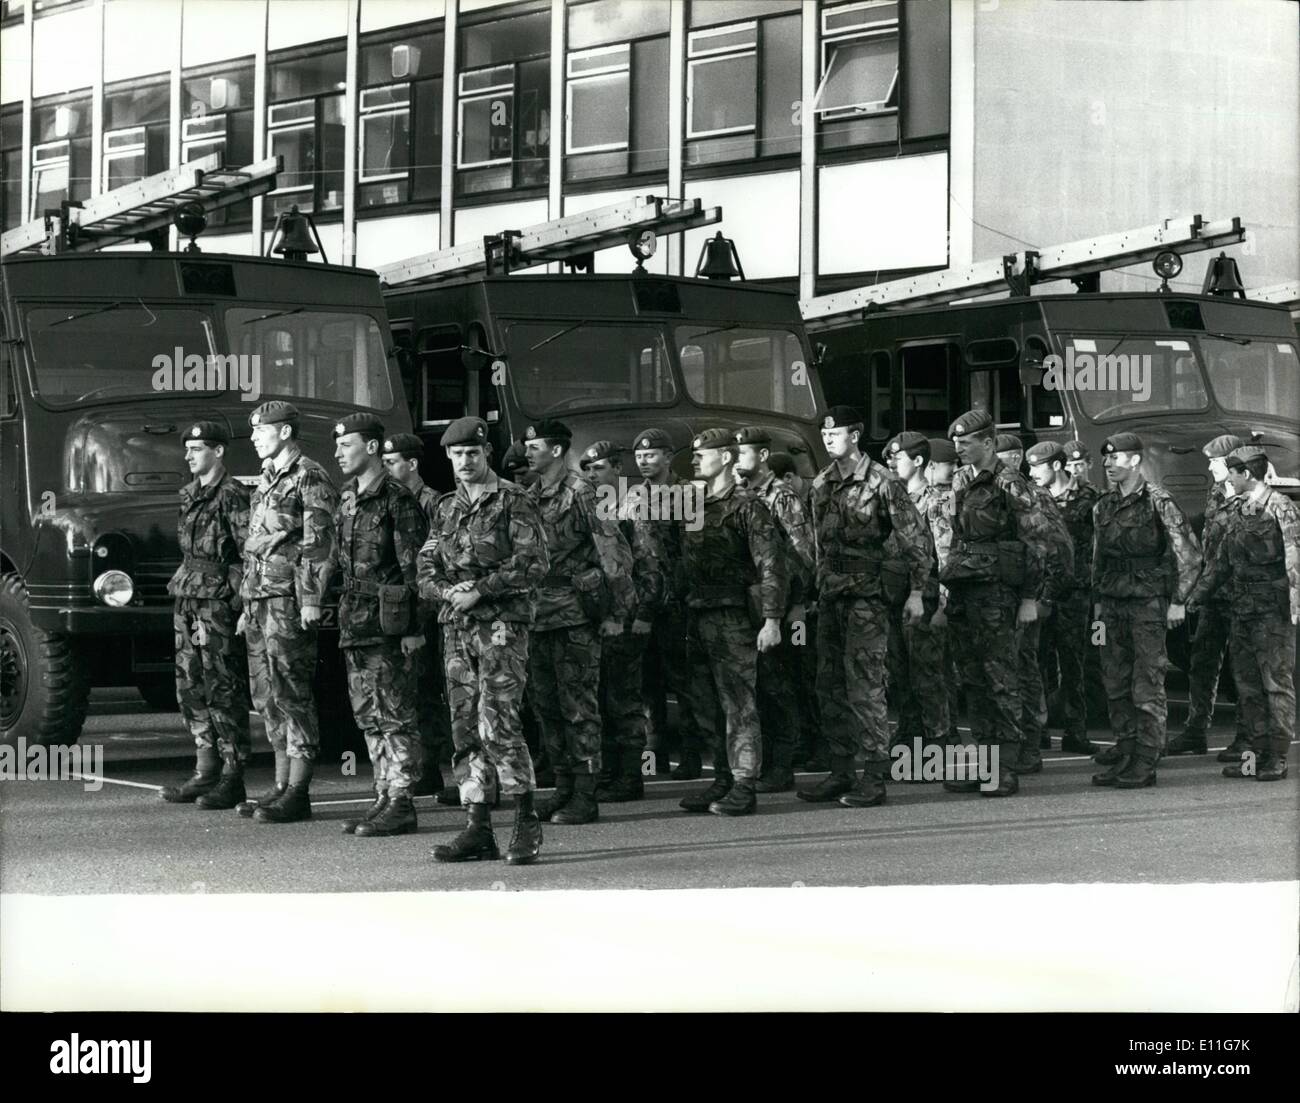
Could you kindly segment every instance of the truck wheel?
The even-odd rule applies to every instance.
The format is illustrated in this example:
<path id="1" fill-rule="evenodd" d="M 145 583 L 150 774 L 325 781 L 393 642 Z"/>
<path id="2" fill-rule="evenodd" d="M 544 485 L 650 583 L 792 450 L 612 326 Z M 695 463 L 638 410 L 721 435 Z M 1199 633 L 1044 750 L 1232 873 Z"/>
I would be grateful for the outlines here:
<path id="1" fill-rule="evenodd" d="M 42 632 L 30 623 L 26 586 L 16 572 L 0 575 L 0 740 L 9 745 L 23 737 L 28 744 L 69 744 L 77 742 L 85 718 L 89 693 L 89 680 L 84 661 L 79 656 L 74 642 L 64 634 Z"/>
<path id="2" fill-rule="evenodd" d="M 174 674 L 152 673 L 154 674 L 137 674 L 136 685 L 139 692 L 152 711 L 174 713 L 179 711 Z"/>

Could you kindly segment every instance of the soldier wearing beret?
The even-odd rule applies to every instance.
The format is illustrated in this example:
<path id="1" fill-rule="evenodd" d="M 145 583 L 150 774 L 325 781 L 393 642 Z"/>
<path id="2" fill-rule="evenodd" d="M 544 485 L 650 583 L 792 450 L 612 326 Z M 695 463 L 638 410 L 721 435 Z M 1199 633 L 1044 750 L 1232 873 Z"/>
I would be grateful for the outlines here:
<path id="1" fill-rule="evenodd" d="M 795 491 L 778 479 L 768 466 L 772 442 L 769 431 L 757 425 L 736 431 L 737 454 L 734 463 L 736 477 L 767 506 L 781 534 L 787 560 L 787 573 L 790 580 L 786 626 L 779 646 L 758 655 L 756 690 L 763 745 L 764 770 L 755 787 L 757 792 L 779 792 L 793 789 L 796 745 L 802 727 L 800 704 L 797 690 L 802 654 L 813 645 L 806 610 L 815 574 L 815 542 L 807 510 Z"/>
<path id="2" fill-rule="evenodd" d="M 502 457 L 501 468 L 503 477 L 524 487 L 531 486 L 536 480 L 536 474 L 529 469 L 523 440 L 511 444 Z"/>
<path id="3" fill-rule="evenodd" d="M 203 420 L 187 427 L 182 434 L 186 462 L 195 479 L 182 489 L 177 531 L 183 560 L 167 586 L 174 598 L 175 670 L 178 704 L 196 744 L 196 767 L 193 776 L 183 784 L 162 789 L 162 798 L 171 803 L 195 802 L 204 809 L 230 809 L 245 798 L 243 771 L 250 754 L 248 661 L 244 641 L 235 634 L 241 601 L 242 551 L 248 528 L 249 490 L 225 470 L 224 457 L 230 439 L 223 424 Z"/>
<path id="4" fill-rule="evenodd" d="M 415 651 L 416 677 L 420 741 L 423 751 L 423 776 L 411 791 L 411 796 L 436 795 L 441 803 L 459 805 L 458 791 L 454 785 L 445 789 L 439 763 L 450 759 L 450 715 L 444 694 L 441 634 L 435 621 L 425 626 L 426 646 Z M 387 473 L 398 480 L 416 497 L 427 522 L 431 524 L 438 494 L 422 480 L 419 469 L 424 447 L 420 437 L 411 433 L 388 434 L 383 443 L 383 462 Z"/>
<path id="5" fill-rule="evenodd" d="M 837 801 L 847 807 L 868 807 L 884 803 L 889 765 L 889 732 L 886 711 L 886 659 L 889 614 L 881 578 L 890 534 L 898 534 L 897 551 L 905 558 L 909 591 L 903 611 L 909 623 L 924 615 L 922 592 L 931 573 L 931 543 L 928 531 L 902 485 L 858 448 L 863 428 L 861 413 L 848 406 L 835 406 L 822 417 L 822 439 L 832 461 L 814 480 L 812 510 L 817 552 L 819 694 L 831 757 L 831 774 L 812 788 L 799 791 L 799 799 L 816 802 Z M 862 779 L 856 777 L 855 755 L 865 751 L 866 763 Z"/>
<path id="6" fill-rule="evenodd" d="M 649 727 L 649 710 L 645 699 L 644 662 L 653 621 L 663 604 L 665 581 L 663 577 L 660 524 L 639 508 L 636 495 L 621 493 L 627 484 L 622 472 L 620 449 L 613 441 L 599 440 L 587 448 L 579 458 L 580 469 L 596 490 L 597 509 L 607 513 L 615 501 L 619 529 L 631 549 L 634 606 L 625 617 L 622 634 L 602 638 L 599 693 L 602 773 L 596 793 L 596 801 L 622 802 L 642 799 L 644 792 L 642 768 Z"/>
<path id="7" fill-rule="evenodd" d="M 933 538 L 937 570 L 942 571 L 952 544 L 952 483 L 957 464 L 957 454 L 951 440 L 945 438 L 928 438 L 930 459 L 925 468 L 925 475 L 932 492 L 928 500 L 925 518 Z M 961 691 L 961 680 L 947 618 L 948 588 L 941 583 L 939 589 L 939 607 L 931 618 L 931 627 L 943 635 L 942 681 L 945 687 L 948 719 L 947 742 L 956 746 L 961 740 L 958 725 Z"/>
<path id="8" fill-rule="evenodd" d="M 999 785 L 986 796 L 1011 796 L 1019 790 L 1014 768 L 1020 759 L 1021 726 L 1017 630 L 1036 621 L 1045 564 L 1051 561 L 1055 534 L 1050 520 L 1020 473 L 998 459 L 993 420 L 985 410 L 971 410 L 952 422 L 948 433 L 962 464 L 953 477 L 952 512 L 953 539 L 940 578 L 949 588 L 949 628 L 962 673 L 973 735 L 979 743 L 998 746 Z M 979 788 L 979 781 L 948 779 L 943 784 L 949 792 L 973 792 Z"/>
<path id="9" fill-rule="evenodd" d="M 311 686 L 317 658 L 316 632 L 322 617 L 322 605 L 337 553 L 334 514 L 339 495 L 322 466 L 304 455 L 298 441 L 298 410 L 288 402 L 275 400 L 260 405 L 250 416 L 252 444 L 262 462 L 262 475 L 252 498 L 248 536 L 244 547 L 243 612 L 240 621 L 248 646 L 253 702 L 263 721 L 276 758 L 274 788 L 256 799 L 238 804 L 239 813 L 264 823 L 293 822 L 311 817 L 309 788 L 319 744 L 318 720 Z"/>
<path id="10" fill-rule="evenodd" d="M 1240 710 L 1251 739 L 1251 751 L 1223 769 L 1224 777 L 1239 778 L 1254 775 L 1259 782 L 1286 779 L 1288 749 L 1295 737 L 1296 701 L 1294 681 L 1296 626 L 1300 624 L 1300 514 L 1292 502 L 1265 482 L 1270 464 L 1262 448 L 1243 444 L 1226 457 L 1235 494 L 1227 509 L 1227 524 L 1216 553 L 1192 593 L 1191 604 L 1201 606 L 1218 588 L 1231 587 L 1231 654 Z"/>
<path id="11" fill-rule="evenodd" d="M 1201 569 L 1201 553 L 1187 520 L 1167 492 L 1144 478 L 1140 469 L 1145 445 L 1135 433 L 1123 432 L 1107 438 L 1101 452 L 1110 489 L 1101 496 L 1094 510 L 1093 588 L 1099 600 L 1101 620 L 1105 634 L 1101 652 L 1102 675 L 1107 694 L 1111 725 L 1120 755 L 1108 770 L 1093 776 L 1093 784 L 1128 789 L 1155 785 L 1156 765 L 1164 748 L 1167 707 L 1165 680 L 1167 666 L 1166 631 L 1184 623 L 1185 604 Z"/>
<path id="12" fill-rule="evenodd" d="M 1086 444 L 1077 439 L 1064 443 L 1063 448 L 1065 459 L 1065 469 L 1075 480 L 1078 485 L 1091 485 L 1090 475 L 1092 460 L 1091 453 Z"/>
<path id="13" fill-rule="evenodd" d="M 760 498 L 741 489 L 734 479 L 734 436 L 730 430 L 716 428 L 704 430 L 692 440 L 692 471 L 705 485 L 703 525 L 682 531 L 684 592 L 690 612 L 691 650 L 697 657 L 693 698 L 712 713 L 723 713 L 725 733 L 715 739 L 713 750 L 714 781 L 709 787 L 680 801 L 682 810 L 735 817 L 756 811 L 756 785 L 762 769 L 762 746 L 756 700 L 757 656 L 780 645 L 780 621 L 788 605 L 788 554 L 769 510 Z"/>
<path id="14" fill-rule="evenodd" d="M 1231 625 L 1232 588 L 1220 585 L 1199 609 L 1191 639 L 1188 667 L 1188 714 L 1183 732 L 1168 741 L 1166 755 L 1207 753 L 1207 731 L 1212 723 L 1220 673 L 1228 648 Z M 1247 443 L 1237 436 L 1225 433 L 1208 442 L 1201 450 L 1208 462 L 1212 483 L 1207 495 L 1201 538 L 1204 562 L 1208 570 L 1219 554 L 1228 520 L 1228 505 L 1235 493 L 1227 464 L 1229 454 Z M 1252 745 L 1242 708 L 1236 709 L 1236 733 L 1231 745 L 1219 753 L 1219 760 L 1236 764 Z"/>
<path id="15" fill-rule="evenodd" d="M 898 605 L 891 607 L 888 652 L 890 694 L 898 713 L 898 724 L 894 741 L 911 747 L 913 739 L 919 737 L 930 743 L 943 744 L 949 733 L 948 699 L 946 694 L 915 691 L 920 684 L 932 685 L 937 675 L 942 681 L 945 634 L 943 617 L 938 626 L 932 626 L 932 619 L 939 611 L 942 599 L 934 557 L 933 533 L 928 519 L 937 494 L 925 475 L 930 462 L 930 443 L 921 433 L 906 430 L 885 443 L 884 456 L 895 477 L 902 483 L 919 515 L 926 522 L 924 529 L 930 544 L 932 566 L 923 591 L 923 616 L 914 623 L 905 623 Z"/>
<path id="16" fill-rule="evenodd" d="M 541 516 L 551 568 L 540 584 L 528 662 L 528 691 L 556 777 L 555 797 L 538 813 L 552 824 L 585 825 L 599 818 L 595 793 L 601 753 L 601 728 L 598 696 L 603 638 L 619 637 L 637 601 L 632 580 L 632 552 L 615 519 L 598 511 L 593 485 L 568 467 L 567 458 L 572 434 L 564 423 L 549 419 L 528 426 L 524 434 L 528 466 L 538 479 L 528 490 Z"/>
<path id="17" fill-rule="evenodd" d="M 420 599 L 436 605 L 443 634 L 447 689 L 452 719 L 453 769 L 468 816 L 467 826 L 450 844 L 434 848 L 434 860 L 449 862 L 499 858 L 489 813 L 499 794 L 515 797 L 515 826 L 505 860 L 516 865 L 536 861 L 542 840 L 541 822 L 533 806 L 534 772 L 522 729 L 521 710 L 526 684 L 529 640 L 537 588 L 548 571 L 549 561 L 539 512 L 528 492 L 491 472 L 486 423 L 470 416 L 451 423 L 441 439 L 457 481 L 457 491 L 439 497 L 430 534 L 417 558 Z"/>
<path id="18" fill-rule="evenodd" d="M 1022 469 L 1024 460 L 1024 444 L 1018 436 L 1008 433 L 997 433 L 995 441 L 995 445 L 998 458 L 1002 463 L 1013 470 L 1023 473 Z"/>
<path id="19" fill-rule="evenodd" d="M 693 698 L 692 668 L 699 659 L 689 654 L 688 615 L 681 584 L 683 524 L 657 521 L 665 582 L 664 601 L 653 623 L 646 664 L 646 694 L 654 723 L 656 773 L 669 771 L 665 693 L 670 690 L 677 698 L 681 756 L 671 775 L 676 781 L 700 778 L 702 770 L 701 750 L 715 739 L 717 719 Z M 673 448 L 669 434 L 663 429 L 653 428 L 642 431 L 633 441 L 634 458 L 642 481 L 638 490 L 650 500 L 655 493 L 693 493 L 690 481 L 672 475 Z"/>
<path id="20" fill-rule="evenodd" d="M 1033 484 L 1050 498 L 1050 503 L 1064 521 L 1071 543 L 1073 568 L 1069 575 L 1062 578 L 1056 590 L 1055 601 L 1047 608 L 1040 634 L 1038 661 L 1045 690 L 1049 685 L 1058 688 L 1064 729 L 1061 750 L 1091 756 L 1098 748 L 1088 740 L 1085 692 L 1085 662 L 1087 650 L 1093 537 L 1093 511 L 1098 495 L 1095 489 L 1066 470 L 1067 452 L 1059 442 L 1039 442 L 1026 455 Z M 1043 747 L 1050 747 L 1050 732 L 1043 730 Z"/>
<path id="21" fill-rule="evenodd" d="M 427 535 L 428 520 L 411 492 L 385 470 L 381 449 L 385 439 L 383 424 L 373 415 L 359 413 L 344 418 L 334 425 L 335 458 L 346 481 L 335 514 L 343 588 L 339 607 L 340 647 L 344 651 L 350 701 L 356 722 L 365 739 L 374 774 L 376 800 L 360 819 L 347 819 L 343 830 L 359 837 L 383 837 L 416 832 L 418 826 L 411 793 L 421 779 L 423 751 L 418 732 L 415 653 L 425 645 L 416 585 L 416 557 Z"/>

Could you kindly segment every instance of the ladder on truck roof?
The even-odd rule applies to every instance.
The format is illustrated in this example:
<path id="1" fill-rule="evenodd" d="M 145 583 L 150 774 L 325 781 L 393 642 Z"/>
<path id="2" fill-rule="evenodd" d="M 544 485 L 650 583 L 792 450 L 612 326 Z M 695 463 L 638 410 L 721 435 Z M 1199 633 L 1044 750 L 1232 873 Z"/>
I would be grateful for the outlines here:
<path id="1" fill-rule="evenodd" d="M 1246 293 L 1249 300 L 1285 306 L 1289 308 L 1292 316 L 1300 318 L 1300 280 L 1252 289 Z"/>
<path id="2" fill-rule="evenodd" d="M 68 252 L 92 252 L 109 246 L 141 240 L 170 226 L 174 215 L 183 206 L 196 203 L 207 213 L 273 190 L 282 159 L 277 156 L 240 168 L 222 166 L 219 153 L 213 153 L 184 165 L 114 189 L 78 204 L 64 203 L 60 212 L 49 212 L 0 236 L 0 258 L 28 252 L 50 255 Z"/>
<path id="3" fill-rule="evenodd" d="M 1033 284 L 1070 278 L 1083 289 L 1096 290 L 1099 272 L 1152 260 L 1163 251 L 1194 252 L 1242 242 L 1246 233 L 1238 217 L 1209 224 L 1196 215 L 1169 219 L 1155 225 L 1037 250 L 1031 249 L 957 269 L 934 272 L 802 300 L 799 307 L 806 323 L 832 324 L 868 310 L 902 307 L 913 308 L 943 304 L 1011 288 L 1013 295 L 1028 295 Z"/>
<path id="4" fill-rule="evenodd" d="M 675 199 L 647 196 L 573 214 L 516 231 L 483 237 L 482 243 L 472 242 L 418 256 L 377 268 L 381 282 L 389 287 L 435 286 L 476 276 L 508 272 L 547 263 L 567 261 L 603 249 L 630 243 L 649 230 L 657 235 L 675 233 L 721 221 L 721 207 L 703 208 L 699 199 Z"/>

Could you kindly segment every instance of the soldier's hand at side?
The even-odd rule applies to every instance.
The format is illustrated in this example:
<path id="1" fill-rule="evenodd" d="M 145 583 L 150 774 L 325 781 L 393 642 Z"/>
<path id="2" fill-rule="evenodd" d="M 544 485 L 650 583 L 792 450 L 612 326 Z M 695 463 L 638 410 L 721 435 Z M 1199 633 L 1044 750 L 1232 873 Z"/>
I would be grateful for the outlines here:
<path id="1" fill-rule="evenodd" d="M 767 618 L 757 637 L 757 648 L 759 652 L 766 652 L 780 645 L 781 640 L 779 621 L 775 618 Z"/>
<path id="2" fill-rule="evenodd" d="M 1037 602 L 1033 599 L 1025 599 L 1020 601 L 1017 613 L 1016 624 L 1022 627 L 1034 623 L 1038 618 L 1038 611 Z"/>
<path id="3" fill-rule="evenodd" d="M 421 648 L 425 646 L 425 638 L 421 635 L 414 635 L 410 636 L 403 636 L 400 641 L 401 652 L 405 656 L 410 656 Z"/>
<path id="4" fill-rule="evenodd" d="M 241 613 L 238 618 L 235 628 L 235 634 L 241 637 L 244 633 L 246 625 L 246 613 Z"/>
<path id="5" fill-rule="evenodd" d="M 914 590 L 910 594 L 904 606 L 904 619 L 907 624 L 918 624 L 924 617 L 924 609 L 922 596 L 919 591 Z"/>
<path id="6" fill-rule="evenodd" d="M 1293 626 L 1300 626 L 1300 612 L 1293 612 L 1291 615 L 1291 622 Z"/>
<path id="7" fill-rule="evenodd" d="M 941 605 L 932 616 L 930 622 L 931 627 L 938 628 L 942 628 L 946 626 L 948 622 L 946 614 L 946 607 Z"/>
<path id="8" fill-rule="evenodd" d="M 621 621 L 613 618 L 602 621 L 600 631 L 601 637 L 615 637 L 623 634 L 623 626 Z"/>
<path id="9" fill-rule="evenodd" d="M 469 589 L 455 589 L 449 595 L 449 601 L 455 611 L 461 613 L 467 612 L 477 604 L 481 596 L 471 585 Z"/>
<path id="10" fill-rule="evenodd" d="M 1174 629 L 1181 626 L 1186 618 L 1186 609 L 1183 604 L 1171 603 L 1168 608 L 1167 615 L 1167 628 Z"/>
<path id="11" fill-rule="evenodd" d="M 649 635 L 652 630 L 652 622 L 640 619 L 635 619 L 632 625 L 631 631 L 633 635 L 642 636 Z"/>
<path id="12" fill-rule="evenodd" d="M 322 608 L 319 606 L 302 606 L 300 616 L 301 624 L 304 630 L 319 626 L 322 618 Z"/>
<path id="13" fill-rule="evenodd" d="M 467 592 L 474 587 L 474 583 L 470 580 L 463 580 L 450 587 L 447 591 L 448 595 L 456 593 L 462 593 Z"/>

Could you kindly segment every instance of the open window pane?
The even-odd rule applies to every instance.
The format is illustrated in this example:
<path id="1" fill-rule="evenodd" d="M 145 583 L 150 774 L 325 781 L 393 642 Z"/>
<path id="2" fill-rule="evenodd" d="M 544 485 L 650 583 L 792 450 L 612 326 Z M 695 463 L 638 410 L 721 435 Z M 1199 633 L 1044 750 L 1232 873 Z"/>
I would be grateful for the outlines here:
<path id="1" fill-rule="evenodd" d="M 362 117 L 362 179 L 372 179 L 397 174 L 405 174 L 409 167 L 409 111 L 402 111 L 380 115 Z"/>
<path id="2" fill-rule="evenodd" d="M 64 199 L 68 198 L 68 161 L 62 161 L 35 168 L 34 173 L 32 209 L 30 213 L 31 218 L 39 217 L 46 209 L 57 209 Z"/>
<path id="3" fill-rule="evenodd" d="M 754 53 L 691 63 L 690 111 L 688 138 L 753 129 L 756 123 L 757 63 Z"/>
<path id="4" fill-rule="evenodd" d="M 896 37 L 854 40 L 831 45 L 826 71 L 816 104 L 816 110 L 821 113 L 837 112 L 878 111 L 897 104 L 893 97 L 897 78 L 898 46 Z"/>
<path id="5" fill-rule="evenodd" d="M 277 177 L 278 191 L 285 191 L 296 188 L 311 187 L 315 157 L 315 126 L 309 124 L 272 132 L 270 136 L 270 155 L 283 157 L 283 169 Z"/>
<path id="6" fill-rule="evenodd" d="M 460 165 L 464 166 L 510 160 L 512 140 L 513 93 L 501 93 L 487 98 L 462 101 Z"/>
<path id="7" fill-rule="evenodd" d="M 572 82 L 569 87 L 570 99 L 570 153 L 593 150 L 626 148 L 629 137 L 629 74 L 624 72 Z"/>

